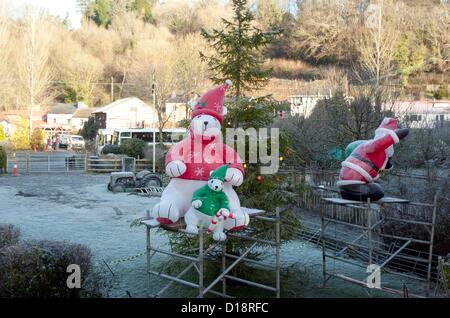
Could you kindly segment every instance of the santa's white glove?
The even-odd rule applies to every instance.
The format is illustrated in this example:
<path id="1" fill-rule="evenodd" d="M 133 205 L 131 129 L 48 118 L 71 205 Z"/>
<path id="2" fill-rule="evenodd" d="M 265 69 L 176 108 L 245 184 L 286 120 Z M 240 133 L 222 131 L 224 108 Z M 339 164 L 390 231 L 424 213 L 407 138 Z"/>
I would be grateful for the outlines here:
<path id="1" fill-rule="evenodd" d="M 193 208 L 196 208 L 197 209 L 201 207 L 202 205 L 202 201 L 200 200 L 194 200 L 191 204 Z"/>
<path id="2" fill-rule="evenodd" d="M 230 183 L 234 186 L 239 186 L 242 184 L 243 180 L 243 176 L 242 172 L 238 169 L 234 168 L 229 168 L 226 173 L 225 180 L 225 181 Z"/>
<path id="3" fill-rule="evenodd" d="M 186 172 L 187 167 L 186 166 L 182 161 L 178 160 L 174 160 L 166 165 L 166 174 L 170 177 L 178 177 L 182 175 Z"/>

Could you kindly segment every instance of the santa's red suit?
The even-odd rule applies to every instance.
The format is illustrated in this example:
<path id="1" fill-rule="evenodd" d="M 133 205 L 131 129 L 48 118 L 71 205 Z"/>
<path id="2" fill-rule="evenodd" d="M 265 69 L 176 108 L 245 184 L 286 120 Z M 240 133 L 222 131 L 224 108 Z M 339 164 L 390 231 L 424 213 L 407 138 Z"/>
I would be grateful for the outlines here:
<path id="1" fill-rule="evenodd" d="M 367 141 L 356 147 L 340 166 L 342 166 L 337 184 L 340 187 L 343 198 L 364 200 L 368 198 L 375 199 L 379 199 L 384 195 L 380 186 L 374 183 L 379 177 L 381 172 L 387 168 L 388 161 L 394 155 L 393 145 L 399 142 L 398 129 L 397 120 L 390 118 L 385 118 L 378 129 L 375 132 L 375 138 Z M 407 129 L 402 129 L 401 137 L 407 136 Z M 368 184 L 370 188 L 359 187 L 354 185 L 366 185 Z"/>

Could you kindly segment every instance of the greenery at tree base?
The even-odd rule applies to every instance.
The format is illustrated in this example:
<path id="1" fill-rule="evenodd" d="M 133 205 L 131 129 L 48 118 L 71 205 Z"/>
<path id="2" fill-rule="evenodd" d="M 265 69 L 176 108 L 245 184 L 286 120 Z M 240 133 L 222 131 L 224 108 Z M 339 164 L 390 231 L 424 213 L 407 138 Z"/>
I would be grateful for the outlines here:
<path id="1" fill-rule="evenodd" d="M 143 159 L 145 156 L 144 150 L 146 146 L 146 142 L 140 139 L 134 138 L 130 139 L 128 139 L 123 141 L 119 147 L 119 149 L 120 153 L 137 159 Z"/>

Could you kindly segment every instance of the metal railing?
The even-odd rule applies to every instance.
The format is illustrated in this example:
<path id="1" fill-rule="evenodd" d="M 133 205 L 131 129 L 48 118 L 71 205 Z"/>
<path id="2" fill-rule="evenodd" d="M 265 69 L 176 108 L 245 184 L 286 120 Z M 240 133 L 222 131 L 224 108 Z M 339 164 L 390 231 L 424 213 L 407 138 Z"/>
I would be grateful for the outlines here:
<path id="1" fill-rule="evenodd" d="M 17 170 L 18 174 L 42 173 L 63 172 L 80 172 L 86 170 L 86 154 L 66 153 L 60 153 L 57 152 L 53 153 L 20 153 L 12 154 L 7 157 L 7 173 L 14 173 L 14 165 L 17 165 Z"/>

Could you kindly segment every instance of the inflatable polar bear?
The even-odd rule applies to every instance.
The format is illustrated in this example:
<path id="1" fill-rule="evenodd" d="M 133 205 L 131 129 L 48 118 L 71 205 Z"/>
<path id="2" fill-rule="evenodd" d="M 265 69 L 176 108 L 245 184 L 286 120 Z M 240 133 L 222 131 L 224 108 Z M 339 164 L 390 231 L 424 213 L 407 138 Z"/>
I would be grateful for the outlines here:
<path id="1" fill-rule="evenodd" d="M 166 173 L 171 179 L 168 185 L 163 191 L 160 202 L 152 210 L 151 216 L 160 223 L 169 224 L 177 222 L 189 210 L 194 192 L 206 184 L 211 172 L 224 164 L 229 163 L 225 178 L 223 191 L 229 199 L 230 212 L 234 215 L 233 219 L 228 218 L 224 224 L 224 230 L 238 230 L 248 225 L 249 217 L 247 213 L 241 210 L 240 201 L 233 187 L 242 184 L 244 171 L 242 162 L 237 153 L 230 147 L 223 143 L 221 125 L 227 110 L 223 105 L 223 101 L 226 90 L 231 86 L 231 81 L 227 80 L 225 84 L 216 87 L 204 94 L 193 107 L 192 118 L 187 137 L 171 147 L 165 159 Z"/>

